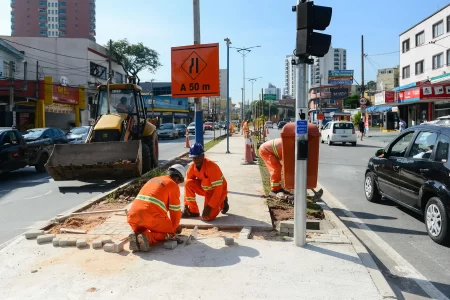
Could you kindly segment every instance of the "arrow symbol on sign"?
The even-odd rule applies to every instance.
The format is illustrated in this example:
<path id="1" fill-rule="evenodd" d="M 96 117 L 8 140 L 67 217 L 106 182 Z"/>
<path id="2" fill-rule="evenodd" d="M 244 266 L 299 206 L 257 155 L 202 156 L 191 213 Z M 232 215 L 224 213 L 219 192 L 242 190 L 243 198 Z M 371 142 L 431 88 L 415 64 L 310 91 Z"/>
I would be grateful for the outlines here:
<path id="1" fill-rule="evenodd" d="M 194 73 L 198 73 L 199 66 L 198 61 L 198 57 L 194 58 L 191 58 L 191 64 L 189 68 L 189 73 L 193 74 L 192 73 L 192 69 L 194 66 L 194 64 L 196 68 L 196 72 Z M 195 60 L 195 64 L 194 62 Z"/>

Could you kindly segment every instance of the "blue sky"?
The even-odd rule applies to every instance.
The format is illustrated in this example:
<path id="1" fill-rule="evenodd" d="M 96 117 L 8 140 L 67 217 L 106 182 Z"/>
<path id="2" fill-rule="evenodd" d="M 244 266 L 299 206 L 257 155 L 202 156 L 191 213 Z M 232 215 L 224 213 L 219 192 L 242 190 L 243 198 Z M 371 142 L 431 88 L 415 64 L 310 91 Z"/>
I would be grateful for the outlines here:
<path id="1" fill-rule="evenodd" d="M 291 12 L 291 6 L 296 4 L 296 0 L 200 0 L 201 16 L 201 43 L 220 43 L 220 68 L 226 68 L 226 46 L 222 39 L 229 37 L 235 47 L 262 45 L 249 54 L 246 60 L 246 77 L 263 77 L 254 84 L 254 98 L 258 98 L 258 92 L 270 82 L 280 88 L 284 88 L 284 58 L 295 49 L 295 13 Z M 316 5 L 330 6 L 334 9 L 331 24 L 325 33 L 332 34 L 332 47 L 347 49 L 347 69 L 355 69 L 355 78 L 359 83 L 361 78 L 360 39 L 362 33 L 365 37 L 365 53 L 369 55 L 399 50 L 399 34 L 447 4 L 449 0 L 380 0 L 376 1 L 360 0 L 315 0 Z M 155 74 L 144 72 L 140 74 L 141 80 L 170 81 L 170 47 L 193 44 L 192 0 L 97 0 L 97 43 L 104 44 L 110 39 L 115 40 L 125 38 L 134 43 L 141 42 L 159 52 L 162 66 Z M 230 93 L 234 103 L 241 101 L 242 73 L 242 57 L 234 50 L 230 49 Z M 399 53 L 371 57 L 372 64 L 366 61 L 365 80 L 376 79 L 376 69 L 397 66 L 399 59 Z M 0 34 L 10 35 L 10 0 L 0 0 Z M 246 98 L 251 98 L 251 83 L 246 82 Z"/>

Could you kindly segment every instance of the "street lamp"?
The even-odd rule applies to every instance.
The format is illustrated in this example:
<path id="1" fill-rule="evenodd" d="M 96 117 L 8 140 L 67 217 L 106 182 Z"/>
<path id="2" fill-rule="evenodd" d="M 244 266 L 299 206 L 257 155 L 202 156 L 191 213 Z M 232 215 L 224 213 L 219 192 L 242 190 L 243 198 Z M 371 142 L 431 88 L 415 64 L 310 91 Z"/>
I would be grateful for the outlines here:
<path id="1" fill-rule="evenodd" d="M 229 148 L 229 143 L 230 127 L 229 122 L 230 124 L 230 106 L 229 87 L 229 73 L 230 75 L 229 68 L 229 50 L 231 42 L 229 38 L 225 38 L 224 41 L 226 42 L 227 46 L 227 80 L 226 107 L 226 122 L 227 142 L 227 148 L 226 153 L 230 153 Z"/>
<path id="2" fill-rule="evenodd" d="M 242 98 L 243 96 L 242 101 L 243 106 L 242 111 L 242 120 L 244 120 L 244 108 L 245 90 L 245 58 L 249 52 L 250 53 L 252 50 L 250 49 L 262 47 L 258 45 L 259 46 L 245 47 L 240 48 L 234 47 L 229 47 L 236 49 L 238 53 L 242 55 L 243 61 L 243 86 L 242 91 L 243 89 Z"/>
<path id="3" fill-rule="evenodd" d="M 263 77 L 258 77 L 256 78 L 246 78 L 251 82 L 252 86 L 252 103 L 254 100 L 253 88 L 254 82 L 256 82 L 256 80 L 260 79 Z M 252 113 L 253 115 L 253 110 Z"/>

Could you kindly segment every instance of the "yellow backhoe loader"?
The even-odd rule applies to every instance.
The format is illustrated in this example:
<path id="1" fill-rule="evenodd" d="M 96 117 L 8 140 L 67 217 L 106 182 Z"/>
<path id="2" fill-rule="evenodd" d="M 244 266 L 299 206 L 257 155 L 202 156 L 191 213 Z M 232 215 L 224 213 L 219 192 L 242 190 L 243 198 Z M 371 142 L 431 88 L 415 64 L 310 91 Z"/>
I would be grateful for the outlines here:
<path id="1" fill-rule="evenodd" d="M 141 94 L 141 89 L 135 82 L 135 78 L 131 77 L 130 83 L 99 85 L 96 97 L 96 122 L 91 128 L 85 143 L 56 145 L 45 166 L 47 171 L 55 181 L 78 180 L 82 181 L 99 180 L 117 180 L 133 178 L 146 173 L 157 166 L 159 154 L 156 127 L 148 121 L 146 107 Z"/>

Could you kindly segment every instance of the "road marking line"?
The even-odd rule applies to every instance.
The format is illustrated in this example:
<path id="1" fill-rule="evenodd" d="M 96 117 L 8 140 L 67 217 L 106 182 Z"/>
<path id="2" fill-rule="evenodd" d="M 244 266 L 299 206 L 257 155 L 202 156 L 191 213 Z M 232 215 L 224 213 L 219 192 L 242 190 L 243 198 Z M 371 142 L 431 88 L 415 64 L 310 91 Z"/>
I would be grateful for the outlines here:
<path id="1" fill-rule="evenodd" d="M 52 193 L 52 190 L 48 190 L 43 194 L 39 195 L 30 197 L 26 197 L 22 199 L 27 200 L 28 200 L 42 197 L 48 195 Z"/>
<path id="2" fill-rule="evenodd" d="M 320 185 L 327 196 L 322 197 L 329 207 L 339 209 L 348 217 L 346 221 L 351 221 L 361 229 L 372 242 L 376 245 L 393 261 L 397 264 L 396 269 L 404 272 L 403 277 L 411 279 L 417 284 L 433 299 L 450 300 L 446 296 L 439 291 L 435 286 L 404 258 L 365 224 L 350 211 L 337 199 L 324 188 L 323 185 Z"/>

